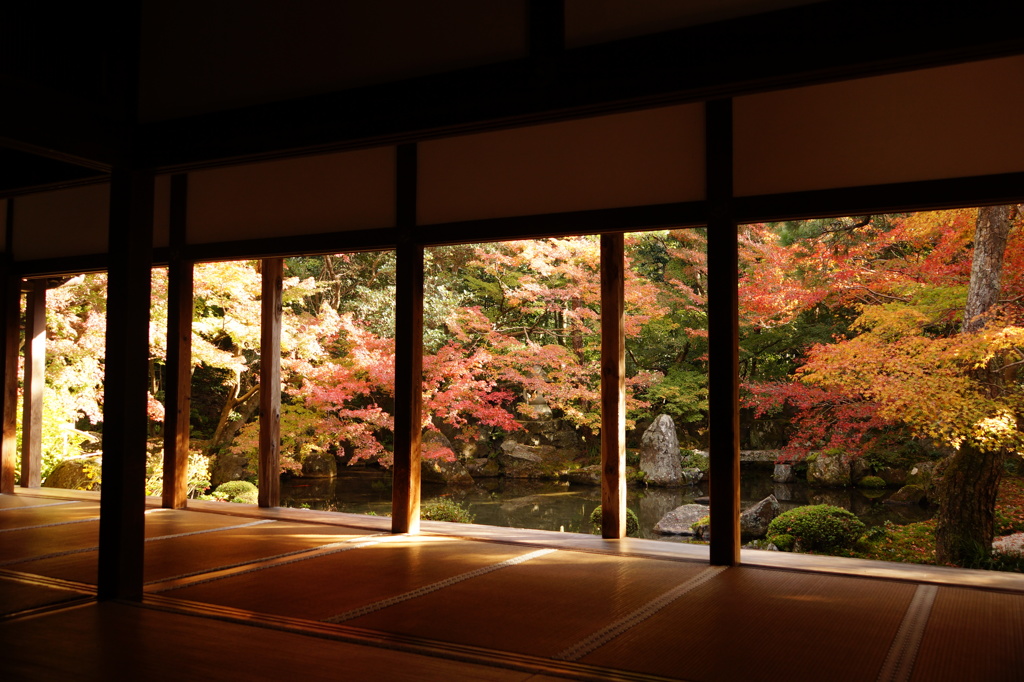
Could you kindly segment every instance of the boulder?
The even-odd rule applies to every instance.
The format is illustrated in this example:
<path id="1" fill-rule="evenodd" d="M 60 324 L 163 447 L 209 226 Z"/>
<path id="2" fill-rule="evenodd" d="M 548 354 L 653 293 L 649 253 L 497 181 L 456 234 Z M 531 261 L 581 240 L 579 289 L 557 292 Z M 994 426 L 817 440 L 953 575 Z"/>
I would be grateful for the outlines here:
<path id="1" fill-rule="evenodd" d="M 211 484 L 214 488 L 226 482 L 245 479 L 255 474 L 249 467 L 247 455 L 223 451 L 210 458 L 210 470 Z"/>
<path id="2" fill-rule="evenodd" d="M 923 489 L 927 498 L 931 499 L 934 495 L 934 473 L 937 463 L 934 461 L 925 461 L 914 464 L 907 474 L 906 485 L 917 485 Z"/>
<path id="3" fill-rule="evenodd" d="M 826 453 L 822 452 L 808 461 L 807 480 L 810 485 L 817 487 L 848 487 L 851 483 L 851 464 L 841 453 Z"/>
<path id="4" fill-rule="evenodd" d="M 679 486 L 683 483 L 678 441 L 673 420 L 668 415 L 662 414 L 657 417 L 643 435 L 640 448 L 640 468 L 644 473 L 647 484 L 657 486 Z"/>
<path id="5" fill-rule="evenodd" d="M 851 479 L 854 484 L 858 484 L 863 478 L 874 475 L 873 467 L 862 457 L 858 457 L 851 462 Z"/>
<path id="6" fill-rule="evenodd" d="M 301 474 L 302 477 L 314 478 L 335 478 L 337 475 L 337 465 L 333 453 L 317 448 L 300 456 Z"/>
<path id="7" fill-rule="evenodd" d="M 100 474 L 102 458 L 99 454 L 87 456 L 69 458 L 56 465 L 41 485 L 45 487 L 78 490 L 100 491 L 101 487 Z"/>
<path id="8" fill-rule="evenodd" d="M 691 467 L 681 469 L 681 481 L 687 485 L 695 485 L 701 482 L 704 478 L 704 473 L 699 468 Z"/>
<path id="9" fill-rule="evenodd" d="M 762 538 L 766 536 L 769 523 L 782 512 L 781 505 L 774 495 L 770 495 L 742 512 L 740 516 L 740 522 L 741 538 L 746 539 Z"/>
<path id="10" fill-rule="evenodd" d="M 875 475 L 885 481 L 886 487 L 893 488 L 898 488 L 909 483 L 907 470 L 895 467 L 882 467 L 877 470 Z"/>
<path id="11" fill-rule="evenodd" d="M 778 463 L 774 465 L 772 480 L 777 483 L 792 483 L 797 481 L 796 475 L 791 464 L 786 464 Z"/>
<path id="12" fill-rule="evenodd" d="M 654 527 L 654 532 L 663 535 L 682 535 L 686 536 L 693 535 L 692 524 L 708 514 L 708 507 L 698 504 L 687 504 L 675 508 L 660 519 Z"/>
<path id="13" fill-rule="evenodd" d="M 585 467 L 569 471 L 566 475 L 567 480 L 571 483 L 585 485 L 592 485 L 597 486 L 601 485 L 602 466 L 598 464 Z"/>
<path id="14" fill-rule="evenodd" d="M 471 476 L 479 478 L 493 478 L 501 475 L 501 469 L 497 460 L 489 457 L 469 459 L 465 466 Z"/>
<path id="15" fill-rule="evenodd" d="M 474 481 L 466 466 L 457 460 L 446 460 L 442 458 L 421 458 L 421 473 L 423 481 L 429 482 L 440 483 L 447 485 L 472 485 Z"/>
<path id="16" fill-rule="evenodd" d="M 905 485 L 882 502 L 885 504 L 898 505 L 919 505 L 925 502 L 926 496 L 924 489 L 916 485 Z"/>
<path id="17" fill-rule="evenodd" d="M 530 446 L 507 438 L 501 445 L 501 451 L 497 458 L 503 475 L 510 478 L 557 478 L 565 462 L 556 447 L 549 445 Z"/>
<path id="18" fill-rule="evenodd" d="M 445 435 L 439 431 L 427 430 L 422 434 L 423 452 L 421 459 L 421 471 L 422 479 L 427 482 L 442 483 L 446 485 L 470 485 L 474 482 L 472 477 L 464 464 L 455 457 L 451 443 Z M 452 453 L 449 458 L 439 454 L 446 451 Z M 428 456 L 432 451 L 437 456 Z"/>

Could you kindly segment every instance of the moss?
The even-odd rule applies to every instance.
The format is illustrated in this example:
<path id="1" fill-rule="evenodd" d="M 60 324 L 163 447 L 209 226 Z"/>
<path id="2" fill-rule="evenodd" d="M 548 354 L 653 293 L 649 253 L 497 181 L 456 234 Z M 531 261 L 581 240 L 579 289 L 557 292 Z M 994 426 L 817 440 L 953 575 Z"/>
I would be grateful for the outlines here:
<path id="1" fill-rule="evenodd" d="M 472 523 L 476 517 L 469 512 L 468 508 L 455 501 L 450 498 L 445 497 L 441 497 L 421 505 L 420 514 L 421 519 L 437 521 L 443 521 L 461 523 Z"/>
<path id="2" fill-rule="evenodd" d="M 769 524 L 767 538 L 778 546 L 777 537 L 783 535 L 791 535 L 803 551 L 834 551 L 853 547 L 864 531 L 866 526 L 853 514 L 847 510 L 829 505 L 811 505 L 790 510 L 780 515 Z"/>
<path id="3" fill-rule="evenodd" d="M 258 504 L 258 491 L 257 486 L 247 481 L 229 481 L 220 485 L 213 491 L 212 496 L 215 499 L 234 503 L 253 504 Z"/>
<path id="4" fill-rule="evenodd" d="M 639 533 L 639 519 L 635 512 L 627 507 L 626 512 L 626 521 L 627 535 L 631 537 L 637 537 Z M 602 508 L 599 504 L 590 515 L 590 519 L 592 524 L 596 530 L 600 531 L 602 526 Z"/>
<path id="5" fill-rule="evenodd" d="M 886 484 L 885 480 L 877 476 L 870 475 L 864 477 L 857 483 L 858 487 L 876 490 L 885 488 Z"/>
<path id="6" fill-rule="evenodd" d="M 767 539 L 781 551 L 792 552 L 795 544 L 795 539 L 792 535 L 786 534 L 779 534 Z"/>

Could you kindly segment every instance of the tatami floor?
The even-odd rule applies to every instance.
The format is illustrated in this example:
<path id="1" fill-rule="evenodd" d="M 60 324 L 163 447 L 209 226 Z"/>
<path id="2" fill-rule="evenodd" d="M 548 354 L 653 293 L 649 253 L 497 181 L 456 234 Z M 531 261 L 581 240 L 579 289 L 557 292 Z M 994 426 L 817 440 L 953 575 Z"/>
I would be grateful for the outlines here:
<path id="1" fill-rule="evenodd" d="M 642 540 L 606 541 L 590 536 L 431 523 L 416 537 L 389 534 L 388 519 L 283 509 L 265 510 L 221 503 L 194 503 L 186 510 L 147 509 L 144 602 L 96 602 L 99 497 L 58 491 L 31 490 L 0 496 L 0 680 L 122 680 L 126 679 L 275 680 L 444 680 L 651 679 L 698 680 L 1024 680 L 1024 577 L 745 551 L 741 567 L 709 567 L 705 548 Z"/>

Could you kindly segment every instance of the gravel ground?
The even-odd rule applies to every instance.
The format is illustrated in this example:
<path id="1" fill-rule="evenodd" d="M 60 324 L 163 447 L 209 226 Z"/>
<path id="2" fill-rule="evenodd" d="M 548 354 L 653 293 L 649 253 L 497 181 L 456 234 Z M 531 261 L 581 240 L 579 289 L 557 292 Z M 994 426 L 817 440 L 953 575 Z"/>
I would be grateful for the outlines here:
<path id="1" fill-rule="evenodd" d="M 1011 535 L 1000 537 L 993 541 L 993 550 L 1000 553 L 1009 554 L 1019 554 L 1024 553 L 1024 533 L 1017 533 Z"/>

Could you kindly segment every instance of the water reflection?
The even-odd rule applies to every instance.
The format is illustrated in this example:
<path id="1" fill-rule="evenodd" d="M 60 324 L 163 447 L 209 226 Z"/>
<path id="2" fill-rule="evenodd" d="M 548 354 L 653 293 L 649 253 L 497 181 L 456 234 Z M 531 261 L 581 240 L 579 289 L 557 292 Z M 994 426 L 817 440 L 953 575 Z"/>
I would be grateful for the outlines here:
<path id="1" fill-rule="evenodd" d="M 591 533 L 590 515 L 601 502 L 600 487 L 573 485 L 563 482 L 489 478 L 465 488 L 448 488 L 442 485 L 423 483 L 422 498 L 425 503 L 440 497 L 448 497 L 468 507 L 478 524 L 557 531 Z M 856 489 L 827 490 L 811 489 L 804 483 L 779 484 L 772 481 L 770 470 L 743 467 L 741 481 L 741 500 L 744 508 L 774 494 L 784 510 L 810 504 L 830 504 L 851 510 L 870 526 L 886 522 L 905 523 L 927 519 L 930 512 L 915 506 L 884 505 L 882 500 L 891 493 L 864 492 Z M 337 479 L 294 479 L 282 482 L 282 506 L 386 516 L 391 512 L 391 473 L 365 469 L 345 469 Z M 687 541 L 683 538 L 654 534 L 653 527 L 662 517 L 676 507 L 694 502 L 708 493 L 704 485 L 673 489 L 629 487 L 626 504 L 639 516 L 641 537 L 675 541 Z"/>

